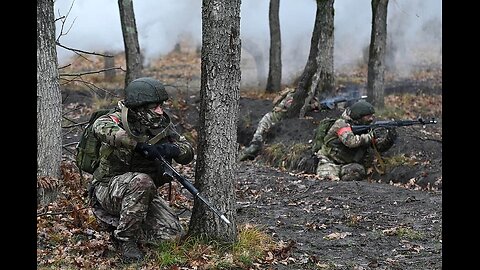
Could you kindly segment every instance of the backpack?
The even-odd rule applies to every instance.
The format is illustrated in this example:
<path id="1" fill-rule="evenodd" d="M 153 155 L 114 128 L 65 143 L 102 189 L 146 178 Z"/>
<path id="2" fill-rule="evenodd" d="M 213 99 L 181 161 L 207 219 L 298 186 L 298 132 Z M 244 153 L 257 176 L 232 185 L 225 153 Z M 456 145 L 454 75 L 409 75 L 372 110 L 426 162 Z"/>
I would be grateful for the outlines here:
<path id="1" fill-rule="evenodd" d="M 113 109 L 101 109 L 92 113 L 92 114 L 88 122 L 76 147 L 76 163 L 81 173 L 83 171 L 92 174 L 99 165 L 99 151 L 101 143 L 94 134 L 93 129 L 93 124 L 97 118 L 113 111 Z"/>
<path id="2" fill-rule="evenodd" d="M 313 149 L 314 153 L 321 149 L 323 144 L 324 144 L 324 139 L 328 131 L 332 126 L 336 120 L 336 119 L 329 118 L 327 117 L 319 122 L 319 124 L 315 131 L 314 138 L 313 143 L 314 141 Z"/>

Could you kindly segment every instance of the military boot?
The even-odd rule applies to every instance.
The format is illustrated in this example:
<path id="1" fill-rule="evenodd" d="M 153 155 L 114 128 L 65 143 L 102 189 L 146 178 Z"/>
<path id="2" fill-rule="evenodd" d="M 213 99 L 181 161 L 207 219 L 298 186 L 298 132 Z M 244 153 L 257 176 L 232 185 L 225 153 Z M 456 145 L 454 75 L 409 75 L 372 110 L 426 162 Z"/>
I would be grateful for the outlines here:
<path id="1" fill-rule="evenodd" d="M 248 160 L 246 159 L 252 160 L 256 157 L 262 148 L 262 142 L 258 141 L 252 141 L 252 142 L 249 147 L 246 148 L 243 152 L 239 159 L 239 161 L 243 161 Z"/>
<path id="2" fill-rule="evenodd" d="M 143 260 L 144 256 L 143 252 L 139 249 L 135 241 L 120 241 L 119 246 L 122 255 L 122 259 L 128 262 Z"/>

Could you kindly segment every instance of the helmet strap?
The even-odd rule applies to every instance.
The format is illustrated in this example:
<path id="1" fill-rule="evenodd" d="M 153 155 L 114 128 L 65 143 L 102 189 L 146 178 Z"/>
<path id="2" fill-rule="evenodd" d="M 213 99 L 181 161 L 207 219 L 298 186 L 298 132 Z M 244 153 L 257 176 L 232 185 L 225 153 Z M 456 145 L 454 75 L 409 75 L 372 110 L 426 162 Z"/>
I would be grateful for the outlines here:
<path id="1" fill-rule="evenodd" d="M 129 111 L 128 107 L 124 106 L 122 106 L 121 119 L 123 125 L 128 135 L 132 136 L 136 141 L 141 142 L 147 142 L 150 144 L 155 144 L 163 138 L 167 136 L 168 134 L 167 132 L 169 128 L 172 124 L 168 115 L 164 115 L 168 118 L 168 125 L 160 132 L 150 139 L 148 135 L 136 135 L 132 132 L 128 123 L 128 111 Z"/>

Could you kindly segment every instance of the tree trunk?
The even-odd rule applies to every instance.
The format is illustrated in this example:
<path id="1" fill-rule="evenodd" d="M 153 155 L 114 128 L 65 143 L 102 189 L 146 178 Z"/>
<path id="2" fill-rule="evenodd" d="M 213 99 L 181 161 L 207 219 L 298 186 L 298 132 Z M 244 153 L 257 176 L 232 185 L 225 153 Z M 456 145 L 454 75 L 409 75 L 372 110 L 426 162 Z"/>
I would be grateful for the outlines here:
<path id="1" fill-rule="evenodd" d="M 111 82 L 113 81 L 116 75 L 116 73 L 115 69 L 113 69 L 115 64 L 115 60 L 112 53 L 108 51 L 106 51 L 105 54 L 108 55 L 112 55 L 112 57 L 104 57 L 104 69 L 106 70 L 104 75 L 106 75 L 104 77 L 106 81 Z"/>
<path id="2" fill-rule="evenodd" d="M 225 1 L 217 0 L 203 0 L 202 9 L 202 36 L 200 108 L 199 118 L 200 122 L 195 177 L 195 183 L 201 194 L 223 213 L 231 221 L 231 225 L 227 225 L 202 203 L 197 199 L 194 205 L 188 234 L 202 236 L 232 243 L 237 240 L 237 232 L 235 219 L 235 189 L 234 185 L 237 153 L 237 126 L 239 109 L 240 83 L 241 76 L 240 67 L 241 48 L 240 33 L 240 0 Z"/>
<path id="3" fill-rule="evenodd" d="M 281 50 L 281 35 L 279 17 L 279 5 L 280 0 L 270 0 L 269 13 L 270 39 L 269 71 L 266 88 L 266 92 L 269 93 L 280 92 L 282 73 Z"/>
<path id="4" fill-rule="evenodd" d="M 320 36 L 321 18 L 321 12 L 320 5 L 317 3 L 316 15 L 315 20 L 313 32 L 312 34 L 310 50 L 308 59 L 303 72 L 299 78 L 297 84 L 297 91 L 307 91 L 307 90 L 311 84 L 312 79 L 315 72 L 317 68 L 316 59 L 318 52 L 318 44 Z"/>
<path id="5" fill-rule="evenodd" d="M 44 188 L 39 185 L 38 179 L 41 177 L 47 177 L 57 179 L 61 178 L 62 144 L 61 116 L 62 112 L 61 95 L 58 78 L 59 79 L 55 37 L 54 10 L 54 0 L 38 0 L 37 3 L 37 196 L 37 202 L 42 205 L 55 201 L 58 190 L 55 188 Z"/>
<path id="6" fill-rule="evenodd" d="M 133 4 L 132 0 L 118 0 L 120 15 L 124 44 L 127 69 L 125 77 L 125 87 L 133 80 L 142 76 L 142 65 L 140 52 L 140 48 L 138 40 L 138 36 L 135 19 Z"/>
<path id="7" fill-rule="evenodd" d="M 335 85 L 334 84 L 334 0 L 319 0 L 316 5 L 320 5 L 320 10 L 322 11 L 321 22 L 322 28 L 320 32 L 320 44 L 318 44 L 319 48 L 320 59 L 316 59 L 317 63 L 317 71 L 320 71 L 320 77 L 319 86 L 313 89 L 316 96 L 318 96 L 322 93 L 329 95 L 333 93 Z M 319 63 L 321 67 L 318 67 Z"/>
<path id="8" fill-rule="evenodd" d="M 366 99 L 379 109 L 384 108 L 384 83 L 385 63 L 387 28 L 387 18 L 388 0 L 372 0 L 372 24 L 371 39 L 369 51 L 367 86 L 367 92 L 368 98 Z"/>
<path id="9" fill-rule="evenodd" d="M 334 67 L 333 56 L 334 34 L 334 0 L 317 0 L 317 13 L 313 32 L 312 36 L 310 54 L 306 65 L 294 95 L 294 100 L 287 113 L 288 117 L 304 117 L 307 106 L 309 106 L 310 101 L 313 96 L 320 96 L 321 93 L 330 93 L 334 91 Z M 313 49 L 314 45 L 317 49 Z"/>

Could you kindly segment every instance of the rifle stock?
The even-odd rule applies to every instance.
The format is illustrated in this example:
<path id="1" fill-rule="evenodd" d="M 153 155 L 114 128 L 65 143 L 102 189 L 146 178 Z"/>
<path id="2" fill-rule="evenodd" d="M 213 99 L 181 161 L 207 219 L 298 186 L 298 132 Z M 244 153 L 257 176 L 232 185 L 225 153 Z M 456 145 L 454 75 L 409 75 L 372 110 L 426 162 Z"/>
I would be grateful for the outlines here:
<path id="1" fill-rule="evenodd" d="M 387 121 L 376 121 L 375 123 L 368 125 L 352 125 L 352 132 L 355 134 L 363 134 L 368 132 L 375 128 L 382 127 L 390 128 L 393 127 L 409 126 L 414 125 L 418 125 L 437 124 L 437 120 L 433 118 L 431 120 L 427 121 L 426 121 L 421 118 L 416 119 L 418 120 L 409 120 Z"/>
<path id="2" fill-rule="evenodd" d="M 173 178 L 174 178 L 183 186 L 193 195 L 199 199 L 210 209 L 226 223 L 231 225 L 231 222 L 218 210 L 211 205 L 204 197 L 200 195 L 198 191 L 193 184 L 175 170 L 168 161 L 166 161 L 164 157 L 160 155 L 160 156 L 155 159 L 156 164 L 164 168 L 164 173 Z"/>

